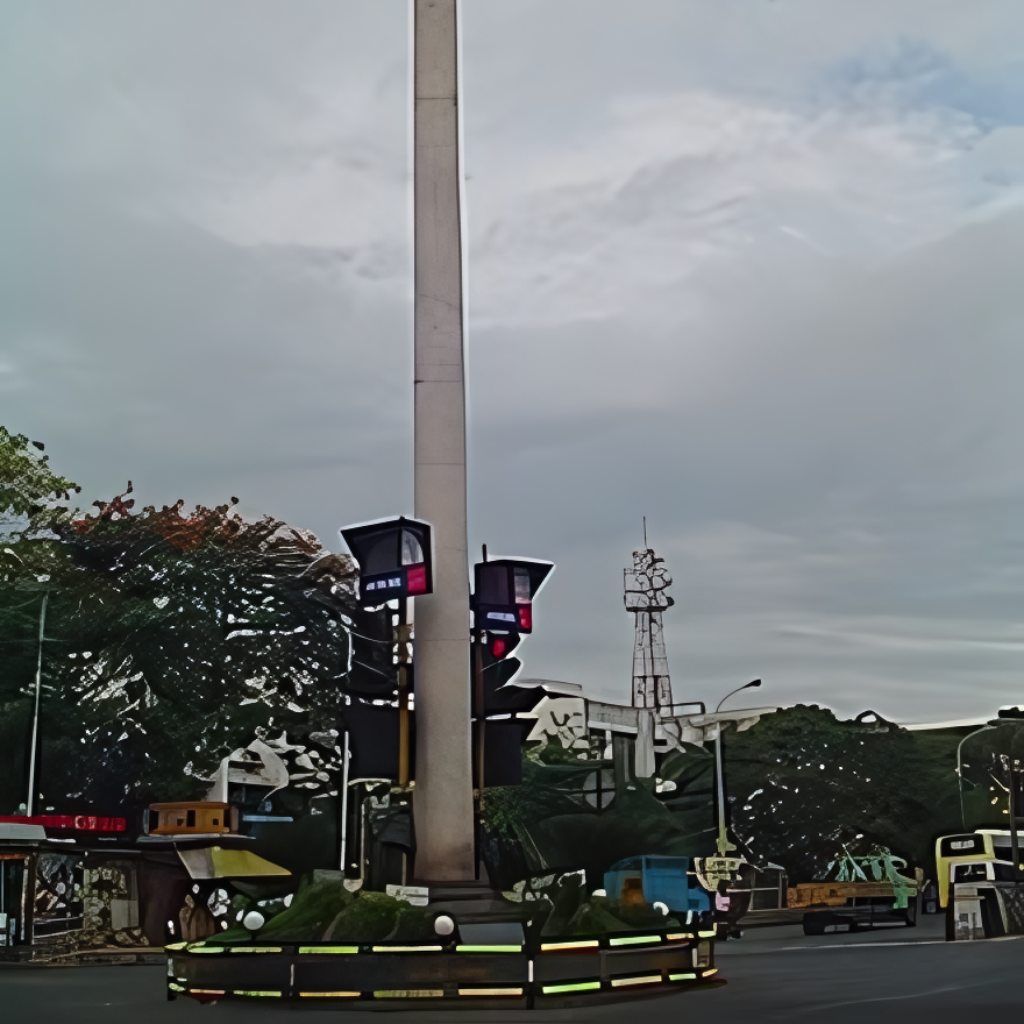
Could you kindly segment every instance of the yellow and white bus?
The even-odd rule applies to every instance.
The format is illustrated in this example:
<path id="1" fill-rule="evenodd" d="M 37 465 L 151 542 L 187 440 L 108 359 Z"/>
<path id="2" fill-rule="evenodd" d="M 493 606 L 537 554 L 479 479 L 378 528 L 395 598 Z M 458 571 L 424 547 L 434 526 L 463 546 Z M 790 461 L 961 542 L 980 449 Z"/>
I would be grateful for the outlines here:
<path id="1" fill-rule="evenodd" d="M 936 869 L 939 904 L 944 909 L 948 906 L 952 885 L 959 882 L 978 881 L 1013 881 L 1013 864 L 1011 836 L 1009 830 L 979 829 L 974 832 L 940 837 L 936 843 Z"/>

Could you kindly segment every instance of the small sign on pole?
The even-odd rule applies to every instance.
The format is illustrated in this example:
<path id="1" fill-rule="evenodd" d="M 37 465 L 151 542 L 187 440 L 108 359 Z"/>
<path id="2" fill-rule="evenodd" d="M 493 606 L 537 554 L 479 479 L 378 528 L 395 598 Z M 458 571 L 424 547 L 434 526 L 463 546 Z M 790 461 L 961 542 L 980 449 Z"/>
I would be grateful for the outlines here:
<path id="1" fill-rule="evenodd" d="M 414 906 L 427 906 L 429 902 L 429 891 L 428 887 L 408 886 L 389 884 L 384 887 L 387 895 L 399 900 L 407 902 Z"/>

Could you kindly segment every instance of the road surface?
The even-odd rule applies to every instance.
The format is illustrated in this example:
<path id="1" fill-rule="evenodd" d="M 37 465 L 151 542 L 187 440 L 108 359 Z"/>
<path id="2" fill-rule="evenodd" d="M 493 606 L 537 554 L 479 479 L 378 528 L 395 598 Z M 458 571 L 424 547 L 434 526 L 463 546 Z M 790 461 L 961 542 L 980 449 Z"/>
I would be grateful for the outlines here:
<path id="1" fill-rule="evenodd" d="M 466 1015 L 475 1023 L 527 1021 L 573 1024 L 654 1024 L 696 1021 L 718 1024 L 757 1024 L 776 1021 L 813 1024 L 916 1022 L 939 1024 L 1014 1019 L 1024 1007 L 1024 941 L 1009 939 L 957 944 L 944 942 L 942 917 L 923 917 L 918 928 L 890 927 L 805 938 L 798 926 L 750 929 L 742 939 L 718 945 L 717 960 L 726 985 L 712 990 L 684 992 L 668 997 L 580 1010 L 520 1012 L 506 1010 Z M 215 1006 L 201 1006 L 187 999 L 165 1002 L 162 967 L 27 968 L 10 966 L 0 969 L 0 1021 L 4 1024 L 119 1024 L 130 1021 L 142 1024 L 271 1024 L 279 1020 L 294 1020 L 298 1006 L 223 1002 Z M 415 1013 L 347 1011 L 335 1020 L 381 1024 L 447 1024 L 453 1015 L 423 1010 Z M 995 1011 L 995 1017 L 982 1017 L 983 1011 Z M 309 1008 L 317 1016 L 326 1010 Z"/>

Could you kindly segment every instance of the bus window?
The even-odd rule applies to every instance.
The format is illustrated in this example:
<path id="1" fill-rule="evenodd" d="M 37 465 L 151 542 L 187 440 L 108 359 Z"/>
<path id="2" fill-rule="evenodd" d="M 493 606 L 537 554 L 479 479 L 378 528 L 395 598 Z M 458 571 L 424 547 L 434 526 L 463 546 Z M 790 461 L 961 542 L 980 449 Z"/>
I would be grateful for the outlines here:
<path id="1" fill-rule="evenodd" d="M 951 880 L 955 883 L 971 881 L 992 880 L 992 864 L 987 863 L 970 863 L 953 865 Z"/>

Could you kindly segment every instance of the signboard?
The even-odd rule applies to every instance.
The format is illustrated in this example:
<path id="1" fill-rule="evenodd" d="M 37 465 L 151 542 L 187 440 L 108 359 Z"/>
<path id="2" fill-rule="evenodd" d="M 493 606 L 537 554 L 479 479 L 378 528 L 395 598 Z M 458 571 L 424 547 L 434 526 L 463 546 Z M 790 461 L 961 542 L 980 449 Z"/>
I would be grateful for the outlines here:
<path id="1" fill-rule="evenodd" d="M 429 902 L 429 891 L 428 887 L 406 886 L 387 884 L 386 889 L 386 895 L 409 903 L 415 906 L 427 906 Z"/>

